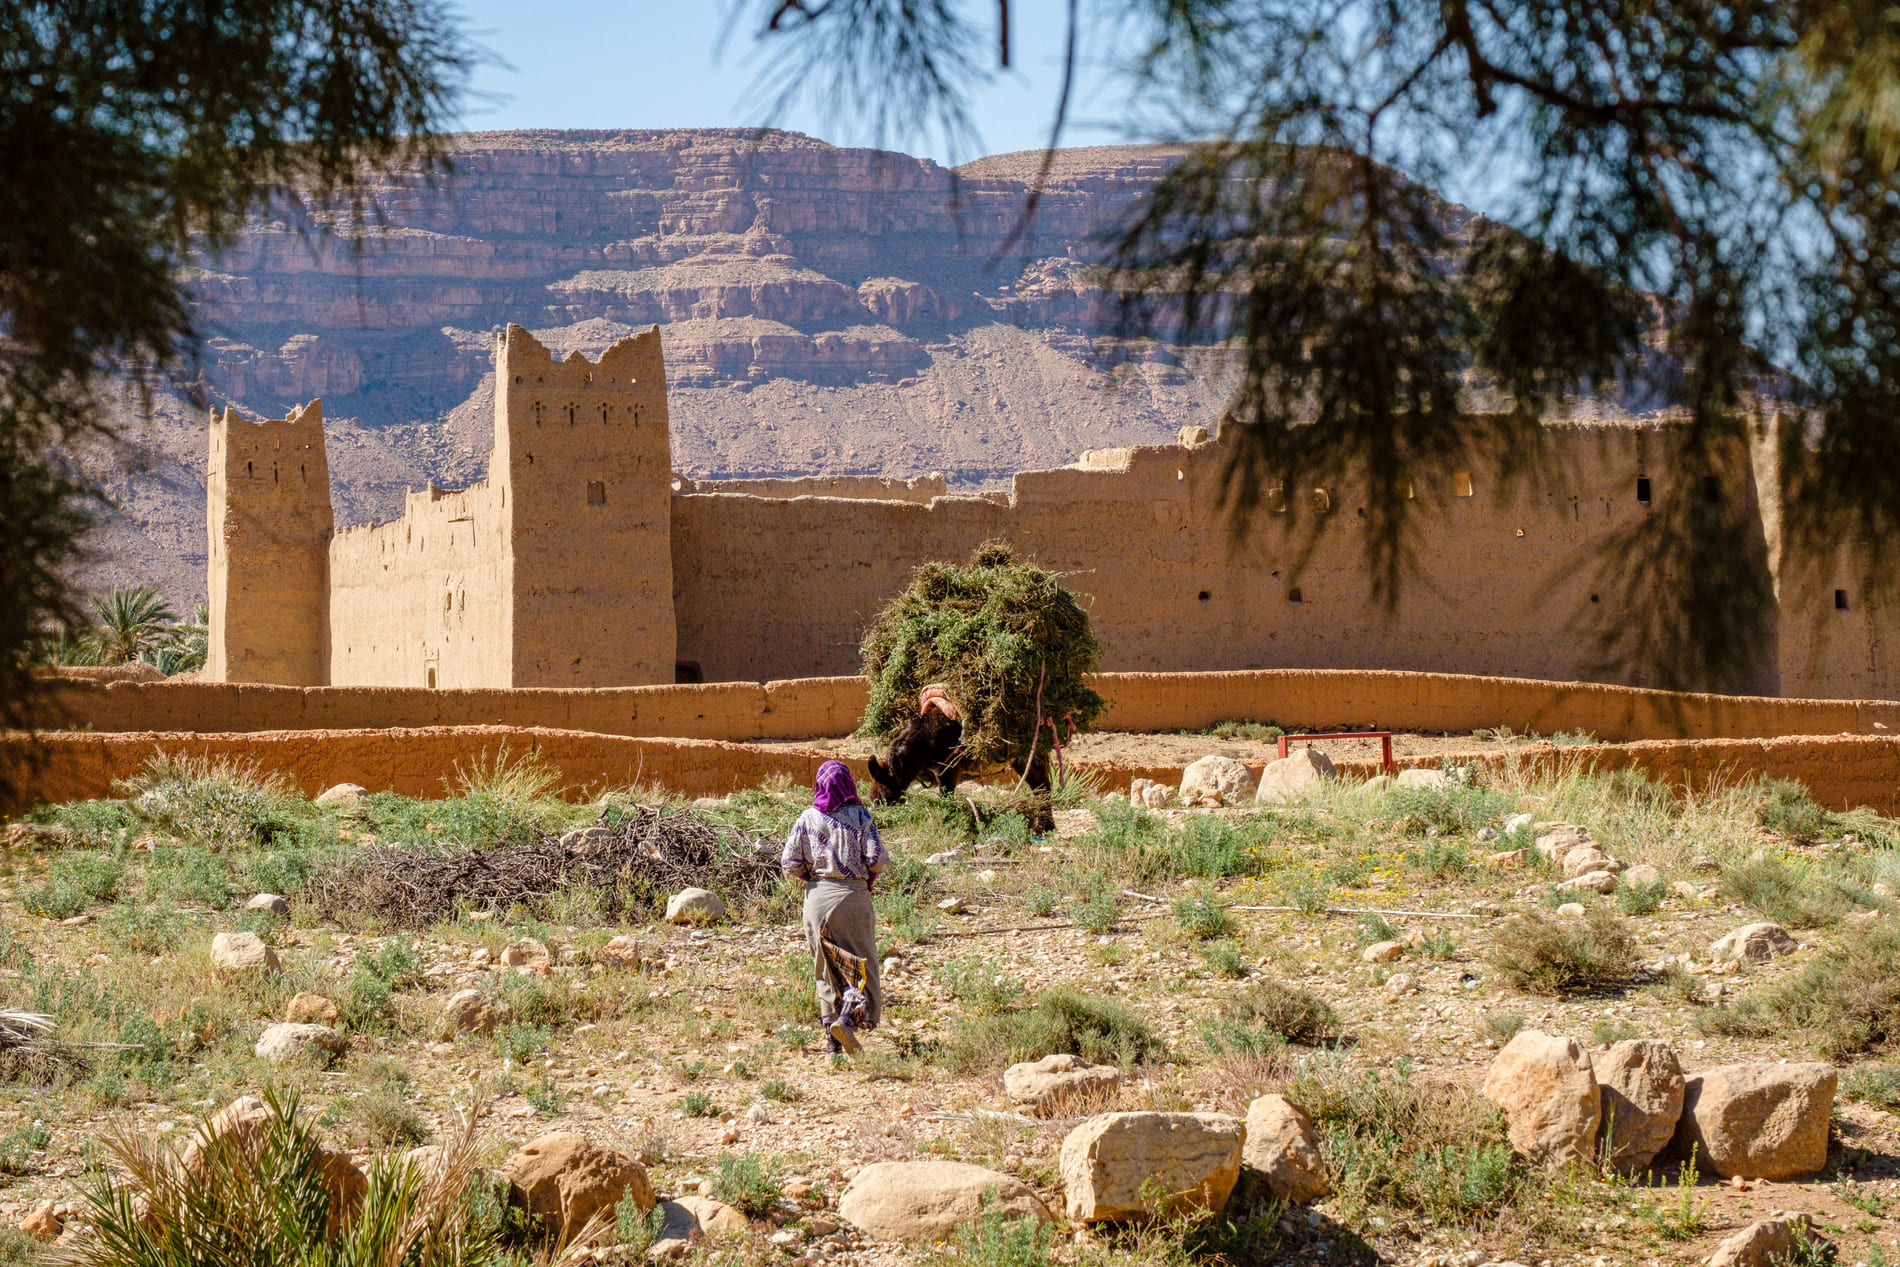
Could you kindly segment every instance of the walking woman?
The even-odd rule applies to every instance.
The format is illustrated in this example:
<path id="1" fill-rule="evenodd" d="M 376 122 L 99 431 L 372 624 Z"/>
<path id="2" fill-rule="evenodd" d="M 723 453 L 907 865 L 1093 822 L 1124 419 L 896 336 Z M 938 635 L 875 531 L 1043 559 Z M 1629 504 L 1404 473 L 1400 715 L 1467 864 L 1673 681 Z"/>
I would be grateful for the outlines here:
<path id="1" fill-rule="evenodd" d="M 850 771 L 841 761 L 829 760 L 816 771 L 814 805 L 802 813 L 791 829 L 780 860 L 785 876 L 806 882 L 803 924 L 813 959 L 821 1018 L 828 1034 L 828 1053 L 855 1052 L 861 1047 L 853 1030 L 876 1028 L 881 1011 L 881 996 L 875 940 L 875 914 L 870 891 L 888 859 L 875 824 L 862 802 Z"/>

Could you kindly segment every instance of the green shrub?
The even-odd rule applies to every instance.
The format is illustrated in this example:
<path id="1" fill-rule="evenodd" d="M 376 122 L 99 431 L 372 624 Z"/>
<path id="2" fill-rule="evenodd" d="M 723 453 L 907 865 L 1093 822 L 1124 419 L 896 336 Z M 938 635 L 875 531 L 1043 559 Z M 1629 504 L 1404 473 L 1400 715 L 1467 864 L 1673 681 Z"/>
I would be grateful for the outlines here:
<path id="1" fill-rule="evenodd" d="M 1370 912 L 1362 917 L 1357 940 L 1361 946 L 1396 940 L 1400 939 L 1400 930 L 1382 915 L 1377 912 Z"/>
<path id="2" fill-rule="evenodd" d="M 1888 1063 L 1856 1065 L 1847 1071 L 1840 1084 L 1841 1095 L 1847 1099 L 1873 1105 L 1890 1110 L 1900 1106 L 1900 1065 Z"/>
<path id="3" fill-rule="evenodd" d="M 1524 1013 L 1515 1011 L 1487 1012 L 1484 1019 L 1484 1027 L 1489 1035 L 1501 1043 L 1507 1042 L 1524 1029 L 1527 1019 Z"/>
<path id="4" fill-rule="evenodd" d="M 1259 1054 L 1285 1043 L 1315 1047 L 1338 1039 L 1340 1028 L 1338 1016 L 1328 1003 L 1311 992 L 1276 981 L 1264 981 L 1253 984 L 1225 1004 L 1205 1036 L 1215 1051 L 1232 1051 L 1244 1054 Z"/>
<path id="5" fill-rule="evenodd" d="M 722 1151 L 718 1159 L 718 1175 L 713 1181 L 715 1198 L 739 1210 L 751 1218 L 760 1219 L 769 1215 L 781 1196 L 780 1163 L 776 1158 L 768 1159 L 750 1151 L 737 1155 Z"/>
<path id="6" fill-rule="evenodd" d="M 1720 880 L 1721 894 L 1729 901 L 1749 906 L 1776 922 L 1791 928 L 1812 928 L 1833 925 L 1855 905 L 1852 893 L 1805 859 L 1781 859 L 1767 854 L 1724 866 Z"/>
<path id="7" fill-rule="evenodd" d="M 148 761 L 140 773 L 122 785 L 134 813 L 161 834 L 213 851 L 319 841 L 329 830 L 329 818 L 295 793 L 288 781 L 279 776 L 262 776 L 254 763 L 220 759 L 158 755 Z"/>
<path id="8" fill-rule="evenodd" d="M 23 895 L 22 902 L 29 912 L 57 919 L 71 918 L 92 903 L 114 898 L 124 872 L 123 864 L 112 854 L 95 849 L 60 854 L 53 860 L 43 885 Z"/>
<path id="9" fill-rule="evenodd" d="M 102 930 L 115 942 L 139 953 L 155 956 L 175 948 L 183 936 L 185 921 L 181 916 L 154 903 L 126 903 L 116 904 L 101 920 Z"/>
<path id="10" fill-rule="evenodd" d="M 149 898 L 154 901 L 177 904 L 201 904 L 217 910 L 229 904 L 231 895 L 228 869 L 224 860 L 206 848 L 194 845 L 170 846 L 161 845 L 153 850 L 148 867 L 146 886 Z"/>
<path id="11" fill-rule="evenodd" d="M 949 1055 L 952 1064 L 965 1070 L 999 1067 L 1061 1053 L 1078 1055 L 1090 1060 L 1134 1064 L 1163 1051 L 1163 1042 L 1154 1029 L 1120 1001 L 1088 995 L 1063 986 L 1042 992 L 1030 1008 L 964 1021 L 958 1026 Z"/>
<path id="12" fill-rule="evenodd" d="M 351 1030 L 367 1032 L 382 1028 L 389 1020 L 394 991 L 388 983 L 369 973 L 358 971 L 347 982 L 336 998 L 339 1022 Z"/>
<path id="13" fill-rule="evenodd" d="M 1248 964 L 1238 945 L 1231 941 L 1220 941 L 1202 948 L 1202 957 L 1207 966 L 1219 976 L 1231 979 L 1238 979 L 1247 975 Z"/>
<path id="14" fill-rule="evenodd" d="M 0 1174 L 16 1175 L 25 1174 L 32 1166 L 34 1154 L 43 1151 L 51 1141 L 51 1131 L 43 1126 L 32 1125 L 12 1132 L 0 1138 Z"/>
<path id="15" fill-rule="evenodd" d="M 1467 835 L 1498 821 L 1513 807 L 1513 798 L 1503 793 L 1484 788 L 1455 786 L 1446 788 L 1410 787 L 1393 786 L 1385 791 L 1380 803 L 1381 812 L 1388 820 L 1402 824 L 1409 835 L 1422 836 L 1435 826 L 1443 835 Z"/>
<path id="16" fill-rule="evenodd" d="M 945 962 L 934 974 L 937 981 L 956 999 L 978 1015 L 995 1014 L 1009 1010 L 1021 1000 L 1025 989 L 1022 982 L 1003 973 L 994 965 L 975 956 Z"/>
<path id="17" fill-rule="evenodd" d="M 1827 838 L 1835 832 L 1834 816 L 1817 804 L 1805 784 L 1792 780 L 1763 780 L 1753 788 L 1761 799 L 1757 809 L 1758 820 L 1763 827 L 1800 842 L 1812 842 Z"/>
<path id="18" fill-rule="evenodd" d="M 1609 989 L 1626 983 L 1633 971 L 1637 945 L 1627 921 L 1602 905 L 1591 907 L 1583 919 L 1555 918 L 1532 912 L 1509 919 L 1498 931 L 1487 959 L 1510 985 L 1528 992 L 1555 995 Z"/>
<path id="19" fill-rule="evenodd" d="M 1472 861 L 1470 851 L 1456 841 L 1440 837 L 1428 839 L 1416 850 L 1406 856 L 1410 865 L 1429 879 L 1440 880 L 1454 878 L 1470 867 Z"/>
<path id="20" fill-rule="evenodd" d="M 803 1098 L 803 1094 L 795 1087 L 779 1079 L 773 1079 L 764 1083 L 760 1089 L 760 1094 L 763 1098 L 785 1103 L 795 1103 Z"/>
<path id="21" fill-rule="evenodd" d="M 954 1236 L 948 1261 L 956 1267 L 1047 1267 L 1054 1238 L 1053 1225 L 1037 1218 L 1022 1216 L 1011 1217 L 999 1208 L 994 1190 L 983 1194 L 977 1219 L 959 1224 Z"/>
<path id="22" fill-rule="evenodd" d="M 1231 935 L 1238 927 L 1237 919 L 1225 909 L 1212 890 L 1203 890 L 1194 896 L 1177 900 L 1172 907 L 1173 917 L 1184 934 L 1200 940 L 1210 940 Z"/>
<path id="23" fill-rule="evenodd" d="M 1616 890 L 1616 905 L 1621 913 L 1631 916 L 1649 915 L 1659 909 L 1668 892 L 1668 885 L 1660 878 L 1646 883 L 1620 883 Z"/>
<path id="24" fill-rule="evenodd" d="M 686 1117 L 701 1118 L 718 1116 L 724 1111 L 715 1101 L 711 1093 L 702 1089 L 686 1093 L 677 1103 L 680 1110 Z"/>
<path id="25" fill-rule="evenodd" d="M 1521 1176 L 1513 1166 L 1511 1149 L 1507 1145 L 1495 1144 L 1470 1148 L 1449 1145 L 1415 1154 L 1413 1161 L 1413 1180 L 1417 1193 L 1417 1205 L 1433 1217 L 1445 1221 L 1462 1222 L 1495 1209 L 1511 1196 Z"/>
<path id="26" fill-rule="evenodd" d="M 1192 815 L 1170 839 L 1173 874 L 1206 880 L 1253 874 L 1260 870 L 1258 853 L 1251 845 L 1248 836 L 1230 820 L 1209 815 Z"/>
<path id="27" fill-rule="evenodd" d="M 554 1040 L 553 1031 L 546 1027 L 514 1021 L 495 1030 L 497 1045 L 501 1055 L 519 1065 L 524 1065 L 537 1054 L 550 1051 Z"/>
<path id="28" fill-rule="evenodd" d="M 1791 977 L 1697 1018 L 1698 1027 L 1713 1033 L 1765 1036 L 1785 1034 L 1789 1029 L 1811 1032 L 1817 1047 L 1831 1058 L 1890 1047 L 1900 1040 L 1900 930 L 1886 920 L 1849 924 L 1835 945 L 1828 947 Z"/>
<path id="29" fill-rule="evenodd" d="M 1120 917 L 1121 901 L 1119 893 L 1112 883 L 1103 878 L 1089 888 L 1073 908 L 1072 917 L 1077 926 L 1090 933 L 1103 936 L 1113 930 Z"/>
<path id="30" fill-rule="evenodd" d="M 647 1251 L 660 1237 L 665 1225 L 665 1208 L 657 1202 L 650 1211 L 642 1213 L 634 1191 L 630 1187 L 614 1205 L 615 1241 L 635 1262 L 644 1259 Z"/>
<path id="31" fill-rule="evenodd" d="M 379 1146 L 413 1147 L 425 1141 L 430 1133 L 427 1124 L 405 1095 L 391 1085 L 370 1090 L 358 1097 L 350 1109 L 350 1116 L 370 1142 Z"/>
<path id="32" fill-rule="evenodd" d="M 1045 918 L 1054 913 L 1060 899 L 1055 891 L 1045 886 L 1039 885 L 1028 890 L 1023 896 L 1030 915 L 1036 918 Z"/>
<path id="33" fill-rule="evenodd" d="M 542 1117 L 557 1117 L 574 1097 L 574 1093 L 561 1089 L 550 1076 L 544 1074 L 537 1083 L 523 1089 L 522 1095 Z"/>

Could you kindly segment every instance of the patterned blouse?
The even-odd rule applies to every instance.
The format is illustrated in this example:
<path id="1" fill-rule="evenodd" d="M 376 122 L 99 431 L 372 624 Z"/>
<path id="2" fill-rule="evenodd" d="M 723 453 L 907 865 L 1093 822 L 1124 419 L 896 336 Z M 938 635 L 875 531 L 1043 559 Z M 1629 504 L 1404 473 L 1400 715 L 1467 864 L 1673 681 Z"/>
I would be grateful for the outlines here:
<path id="1" fill-rule="evenodd" d="M 781 870 L 789 877 L 808 882 L 850 879 L 870 882 L 883 870 L 888 858 L 872 816 L 861 804 L 848 804 L 828 815 L 814 807 L 807 808 L 794 823 L 781 855 Z"/>

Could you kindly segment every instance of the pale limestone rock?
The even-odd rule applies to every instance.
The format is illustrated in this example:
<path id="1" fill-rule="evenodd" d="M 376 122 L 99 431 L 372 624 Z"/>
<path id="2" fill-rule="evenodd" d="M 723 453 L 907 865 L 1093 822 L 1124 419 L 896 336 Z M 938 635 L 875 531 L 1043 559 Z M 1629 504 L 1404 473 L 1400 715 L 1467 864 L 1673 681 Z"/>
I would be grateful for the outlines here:
<path id="1" fill-rule="evenodd" d="M 1369 963 L 1383 963 L 1395 961 L 1403 956 L 1405 948 L 1400 941 L 1381 941 L 1365 947 L 1361 952 L 1362 961 Z"/>
<path id="2" fill-rule="evenodd" d="M 1097 1065 L 1067 1053 L 1047 1056 L 1038 1061 L 1012 1065 L 1004 1072 L 1004 1090 L 1010 1100 L 1039 1114 L 1050 1114 L 1077 1094 L 1106 1093 L 1121 1085 L 1125 1077 L 1119 1068 L 1111 1065 Z"/>
<path id="3" fill-rule="evenodd" d="M 1307 748 L 1291 752 L 1287 757 L 1269 763 L 1262 772 L 1256 801 L 1269 804 L 1284 802 L 1317 787 L 1325 780 L 1335 776 L 1335 766 L 1325 754 L 1314 749 Z"/>
<path id="4" fill-rule="evenodd" d="M 1600 1119 L 1600 1095 L 1589 1055 L 1575 1040 L 1556 1037 L 1532 1029 L 1518 1033 L 1492 1062 L 1481 1091 L 1485 1097 L 1505 1109 L 1512 1146 L 1534 1164 L 1557 1167 L 1588 1159 Z"/>
<path id="5" fill-rule="evenodd" d="M 1563 877 L 1572 878 L 1595 871 L 1619 872 L 1622 868 L 1621 864 L 1593 844 L 1565 851 L 1558 865 Z"/>
<path id="6" fill-rule="evenodd" d="M 512 943 L 503 949 L 499 957 L 499 964 L 504 967 L 543 969 L 551 965 L 551 954 L 547 946 L 538 939 L 524 937 Z"/>
<path id="7" fill-rule="evenodd" d="M 1271 1196 L 1291 1202 L 1302 1203 L 1320 1199 L 1331 1191 L 1318 1145 L 1318 1137 L 1312 1121 L 1304 1111 L 1281 1095 L 1267 1094 L 1252 1101 L 1246 1115 L 1242 1165 L 1255 1173 Z"/>
<path id="8" fill-rule="evenodd" d="M 1395 780 L 1390 776 L 1381 773 L 1368 779 L 1358 788 L 1359 794 L 1382 794 L 1388 789 L 1396 785 Z"/>
<path id="9" fill-rule="evenodd" d="M 215 970 L 226 975 L 276 972 L 280 966 L 275 951 L 256 934 L 248 932 L 221 932 L 214 936 L 211 946 L 211 961 Z"/>
<path id="10" fill-rule="evenodd" d="M 994 1192 L 994 1208 L 1006 1216 L 1051 1220 L 1050 1211 L 1029 1187 L 1011 1175 L 960 1162 L 929 1160 L 875 1163 L 861 1168 L 839 1199 L 837 1210 L 843 1219 L 877 1240 L 940 1242 L 949 1240 L 958 1228 L 974 1222 L 982 1212 L 984 1194 Z"/>
<path id="11" fill-rule="evenodd" d="M 1568 902 L 1560 905 L 1556 908 L 1556 915 L 1565 918 L 1583 918 L 1587 913 L 1586 909 L 1581 903 L 1573 902 Z"/>
<path id="12" fill-rule="evenodd" d="M 643 958 L 641 946 L 635 939 L 625 934 L 615 936 L 595 953 L 594 958 L 597 963 L 638 968 Z"/>
<path id="13" fill-rule="evenodd" d="M 452 993 L 444 1002 L 441 1020 L 441 1032 L 450 1039 L 459 1034 L 470 1032 L 483 1034 L 492 1033 L 496 1023 L 496 1017 L 485 995 L 480 990 L 469 988 Z"/>
<path id="14" fill-rule="evenodd" d="M 666 922 L 679 924 L 713 922 L 726 918 L 726 909 L 722 899 L 716 894 L 701 888 L 689 887 L 675 894 L 669 899 L 665 915 Z"/>
<path id="15" fill-rule="evenodd" d="M 1605 894 L 1614 891 L 1618 885 L 1618 876 L 1607 870 L 1592 870 L 1571 878 L 1567 883 L 1574 888 Z"/>
<path id="16" fill-rule="evenodd" d="M 286 1007 L 285 1021 L 295 1024 L 314 1024 L 329 1025 L 338 1019 L 338 1010 L 334 1002 L 323 996 L 307 992 L 300 992 L 292 997 Z"/>
<path id="17" fill-rule="evenodd" d="M 1400 972 L 1388 977 L 1383 986 L 1385 993 L 1390 997 L 1395 999 L 1418 993 L 1418 984 L 1411 974 Z"/>
<path id="18" fill-rule="evenodd" d="M 439 1171 L 445 1165 L 448 1155 L 443 1145 L 421 1145 L 407 1150 L 403 1155 L 404 1164 L 425 1174 L 429 1174 Z"/>
<path id="19" fill-rule="evenodd" d="M 1164 785 L 1144 777 L 1132 780 L 1128 798 L 1133 803 L 1154 810 L 1164 809 L 1173 795 L 1171 789 Z"/>
<path id="20" fill-rule="evenodd" d="M 1799 1237 L 1809 1234 L 1810 1223 L 1807 1214 L 1793 1214 L 1758 1220 L 1722 1241 L 1707 1261 L 1707 1267 L 1769 1267 L 1778 1262 L 1785 1262 L 1791 1255 Z"/>
<path id="21" fill-rule="evenodd" d="M 351 811 L 358 808 L 361 800 L 367 793 L 366 789 L 359 785 L 346 782 L 331 786 L 315 798 L 313 802 L 318 807 L 335 809 L 341 811 Z"/>
<path id="22" fill-rule="evenodd" d="M 1179 799 L 1184 806 L 1231 806 L 1240 804 L 1252 797 L 1256 785 L 1254 776 L 1247 766 L 1235 759 L 1216 755 L 1208 755 L 1194 761 L 1184 770 L 1179 790 Z"/>
<path id="23" fill-rule="evenodd" d="M 662 1226 L 658 1235 L 646 1252 L 648 1261 L 663 1262 L 686 1258 L 692 1253 L 692 1238 L 700 1227 L 694 1214 L 681 1203 L 673 1201 L 662 1201 L 657 1204 L 662 1212 Z"/>
<path id="24" fill-rule="evenodd" d="M 1778 956 L 1791 953 L 1798 948 L 1795 939 L 1780 926 L 1767 922 L 1757 922 L 1740 927 L 1715 942 L 1711 948 L 1711 958 L 1718 962 L 1736 961 L 1767 962 Z"/>
<path id="25" fill-rule="evenodd" d="M 296 1059 L 310 1059 L 326 1064 L 347 1048 L 347 1040 L 329 1025 L 285 1022 L 267 1026 L 254 1047 L 255 1055 L 274 1064 Z"/>
<path id="26" fill-rule="evenodd" d="M 750 1231 L 750 1222 L 740 1210 L 713 1198 L 700 1196 L 682 1196 L 677 1203 L 693 1215 L 699 1228 L 709 1235 L 724 1233 L 745 1233 Z"/>
<path id="27" fill-rule="evenodd" d="M 1546 825 L 1549 830 L 1536 836 L 1533 843 L 1539 853 L 1548 858 L 1556 865 L 1561 866 L 1566 855 L 1573 850 L 1581 848 L 1596 848 L 1595 843 L 1584 829 L 1568 824 L 1556 823 Z"/>
<path id="28" fill-rule="evenodd" d="M 1705 1070 L 1686 1079 L 1683 1109 L 1671 1147 L 1672 1153 L 1687 1157 L 1692 1146 L 1699 1164 L 1724 1177 L 1779 1179 L 1816 1172 L 1825 1165 L 1831 1112 L 1839 1075 L 1833 1066 L 1825 1063 L 1731 1065 Z"/>
<path id="29" fill-rule="evenodd" d="M 1487 864 L 1502 868 L 1514 868 L 1522 866 L 1526 859 L 1526 852 L 1522 848 L 1513 850 L 1501 851 L 1487 855 L 1485 860 Z"/>
<path id="30" fill-rule="evenodd" d="M 244 909 L 253 911 L 264 910 L 279 918 L 288 918 L 290 911 L 288 900 L 282 896 L 268 893 L 258 893 L 246 902 Z"/>
<path id="31" fill-rule="evenodd" d="M 1701 890 L 1694 883 L 1679 880 L 1673 883 L 1670 887 L 1671 892 L 1678 896 L 1691 901 L 1701 900 Z"/>
<path id="32" fill-rule="evenodd" d="M 1408 768 L 1397 774 L 1396 786 L 1435 789 L 1445 789 L 1452 786 L 1450 779 L 1440 770 L 1421 768 Z"/>
<path id="33" fill-rule="evenodd" d="M 509 1184 L 509 1203 L 544 1221 L 547 1231 L 557 1238 L 580 1231 L 596 1214 L 609 1210 L 630 1193 L 641 1211 L 650 1211 L 656 1203 L 646 1171 L 639 1161 L 611 1148 L 595 1145 L 577 1132 L 557 1131 L 534 1138 L 504 1162 L 498 1174 Z"/>
<path id="34" fill-rule="evenodd" d="M 1640 888 L 1649 888 L 1661 882 L 1661 874 L 1657 868 L 1648 864 L 1639 864 L 1625 870 L 1620 877 L 1623 884 Z"/>
<path id="35" fill-rule="evenodd" d="M 1222 1208 L 1237 1181 L 1245 1133 L 1245 1122 L 1227 1115 L 1206 1113 L 1125 1112 L 1093 1116 L 1072 1131 L 1061 1146 L 1059 1166 L 1069 1218 L 1082 1222 L 1112 1222 Z"/>
<path id="36" fill-rule="evenodd" d="M 1609 1162 L 1627 1175 L 1643 1172 L 1674 1136 L 1682 1111 L 1686 1082 L 1672 1047 L 1658 1040 L 1627 1040 L 1614 1043 L 1608 1051 L 1592 1058 L 1593 1070 L 1601 1088 L 1601 1115 Z"/>

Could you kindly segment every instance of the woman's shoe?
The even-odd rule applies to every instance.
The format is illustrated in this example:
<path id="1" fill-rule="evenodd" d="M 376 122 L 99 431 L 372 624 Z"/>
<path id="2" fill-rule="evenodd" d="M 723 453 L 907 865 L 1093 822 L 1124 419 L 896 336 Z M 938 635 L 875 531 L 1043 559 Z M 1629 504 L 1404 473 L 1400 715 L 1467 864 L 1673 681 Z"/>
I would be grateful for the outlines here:
<path id="1" fill-rule="evenodd" d="M 844 1054 L 843 1048 L 837 1039 L 827 1035 L 826 1044 L 826 1052 L 827 1056 L 839 1056 Z"/>
<path id="2" fill-rule="evenodd" d="M 844 1053 L 856 1055 L 861 1049 L 861 1045 L 857 1039 L 848 1018 L 842 1016 L 828 1023 L 827 1030 L 833 1043 L 840 1047 Z"/>

